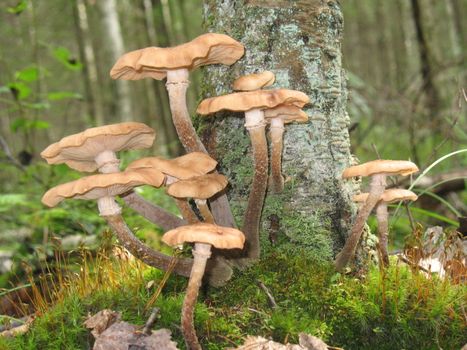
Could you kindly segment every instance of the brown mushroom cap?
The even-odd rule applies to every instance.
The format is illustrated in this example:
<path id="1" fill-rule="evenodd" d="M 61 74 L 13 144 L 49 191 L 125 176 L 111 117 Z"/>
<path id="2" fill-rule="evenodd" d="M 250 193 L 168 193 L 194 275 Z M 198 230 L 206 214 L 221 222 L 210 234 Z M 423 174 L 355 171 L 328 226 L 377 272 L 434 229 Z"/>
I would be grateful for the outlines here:
<path id="1" fill-rule="evenodd" d="M 164 175 L 157 170 L 148 168 L 122 172 L 118 173 L 102 174 L 93 175 L 81 178 L 77 180 L 59 185 L 48 190 L 42 198 L 42 203 L 50 207 L 55 206 L 63 200 L 68 198 L 85 199 L 98 199 L 103 197 L 114 196 L 127 192 L 137 186 L 146 185 L 150 185 L 154 187 L 160 187 L 163 183 L 164 179 Z"/>
<path id="2" fill-rule="evenodd" d="M 158 170 L 167 175 L 180 179 L 188 179 L 192 177 L 203 175 L 215 169 L 217 162 L 207 154 L 200 152 L 194 152 L 169 160 L 157 157 L 150 157 L 144 158 L 134 161 L 128 165 L 127 170 L 141 168 L 153 168 Z"/>
<path id="3" fill-rule="evenodd" d="M 275 74 L 269 71 L 263 71 L 265 72 L 249 74 L 238 78 L 234 81 L 233 85 L 233 89 L 237 91 L 251 91 L 260 89 L 269 86 L 273 84 L 275 80 Z"/>
<path id="4" fill-rule="evenodd" d="M 50 164 L 59 164 L 64 163 L 75 170 L 89 172 L 97 170 L 97 165 L 94 158 L 99 154 L 105 151 L 111 151 L 116 152 L 121 150 L 140 149 L 151 147 L 155 138 L 155 131 L 151 128 L 143 123 L 131 122 L 122 123 L 102 126 L 88 129 L 78 134 L 70 135 L 51 145 L 41 152 L 41 156 Z"/>
<path id="5" fill-rule="evenodd" d="M 203 115 L 211 114 L 223 110 L 227 110 L 239 112 L 244 112 L 253 109 L 266 109 L 273 108 L 279 105 L 293 105 L 300 108 L 309 102 L 308 96 L 302 92 L 294 90 L 282 89 L 277 89 L 275 90 L 260 90 L 234 93 L 226 95 L 209 98 L 202 101 L 197 109 L 197 113 Z"/>
<path id="6" fill-rule="evenodd" d="M 418 167 L 414 163 L 409 161 L 391 160 L 376 160 L 354 166 L 345 169 L 342 175 L 343 178 L 347 178 L 359 176 L 369 176 L 377 174 L 400 175 L 405 176 L 419 171 Z"/>
<path id="7" fill-rule="evenodd" d="M 389 203 L 408 200 L 415 201 L 419 198 L 416 194 L 409 190 L 403 189 L 388 189 L 381 195 L 380 200 L 384 202 Z M 357 195 L 353 196 L 353 202 L 365 202 L 369 194 L 367 193 L 362 193 Z"/>
<path id="8" fill-rule="evenodd" d="M 159 80 L 165 79 L 168 70 L 185 69 L 192 70 L 203 65 L 218 64 L 230 65 L 236 62 L 244 53 L 244 48 L 242 44 L 227 35 L 214 33 L 208 33 L 199 36 L 191 41 L 187 43 L 173 47 L 164 48 L 156 47 L 151 47 L 129 52 L 120 57 L 111 70 L 110 74 L 113 79 L 136 80 L 148 77 Z"/>
<path id="9" fill-rule="evenodd" d="M 276 118 L 281 118 L 284 123 L 288 123 L 295 122 L 303 123 L 308 121 L 308 115 L 302 110 L 295 106 L 281 105 L 271 109 L 266 109 L 264 112 L 264 117 L 269 123 L 271 119 Z"/>
<path id="10" fill-rule="evenodd" d="M 178 198 L 184 198 L 207 199 L 213 196 L 217 193 L 221 191 L 227 186 L 228 182 L 226 177 L 220 174 L 209 174 L 201 176 L 195 177 L 185 180 L 178 181 L 172 184 L 167 187 L 167 193 L 172 196 Z"/>
<path id="11" fill-rule="evenodd" d="M 243 248 L 245 238 L 242 232 L 233 228 L 219 226 L 207 223 L 198 223 L 192 225 L 182 226 L 169 231 L 164 234 L 162 238 L 163 242 L 170 246 L 175 246 L 180 245 L 186 242 L 201 243 L 205 243 L 210 244 L 219 249 L 232 249 L 236 248 L 240 249 Z"/>

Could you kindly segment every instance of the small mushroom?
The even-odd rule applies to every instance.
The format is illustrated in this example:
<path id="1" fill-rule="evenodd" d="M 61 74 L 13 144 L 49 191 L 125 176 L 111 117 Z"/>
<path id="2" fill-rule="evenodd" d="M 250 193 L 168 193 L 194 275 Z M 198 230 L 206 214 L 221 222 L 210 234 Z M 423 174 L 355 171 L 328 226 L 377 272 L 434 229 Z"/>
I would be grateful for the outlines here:
<path id="1" fill-rule="evenodd" d="M 247 257 L 251 259 L 258 259 L 260 255 L 259 238 L 259 226 L 262 208 L 267 187 L 268 169 L 268 154 L 267 143 L 265 133 L 265 122 L 263 110 L 276 107 L 280 105 L 293 105 L 301 108 L 310 101 L 307 95 L 299 91 L 283 89 L 275 90 L 261 90 L 235 93 L 206 99 L 202 101 L 198 107 L 197 112 L 202 115 L 209 115 L 223 110 L 227 110 L 239 112 L 245 112 L 245 126 L 249 133 L 251 139 L 255 169 L 254 176 L 247 207 L 245 213 L 243 231 L 245 232 L 247 244 Z"/>
<path id="2" fill-rule="evenodd" d="M 178 246 L 186 242 L 190 242 L 195 243 L 193 251 L 194 261 L 182 309 L 181 324 L 182 332 L 184 336 L 187 349 L 192 350 L 200 350 L 202 349 L 199 343 L 193 323 L 194 319 L 194 305 L 195 305 L 207 262 L 211 255 L 211 246 L 221 249 L 240 249 L 243 247 L 245 238 L 242 232 L 236 229 L 219 226 L 207 223 L 199 223 L 193 225 L 183 226 L 167 232 L 163 235 L 162 240 L 167 244 L 171 246 Z"/>
<path id="3" fill-rule="evenodd" d="M 418 167 L 413 163 L 409 161 L 379 160 L 376 160 L 347 168 L 342 174 L 343 179 L 360 176 L 371 176 L 370 190 L 367 198 L 363 205 L 360 209 L 358 213 L 349 235 L 341 252 L 337 255 L 334 263 L 337 271 L 341 271 L 355 255 L 356 248 L 362 233 L 366 221 L 372 210 L 378 202 L 386 187 L 386 177 L 389 175 L 401 175 L 405 176 L 418 171 Z"/>
<path id="4" fill-rule="evenodd" d="M 379 247 L 381 265 L 384 267 L 389 267 L 389 259 L 387 247 L 388 243 L 388 204 L 390 203 L 408 200 L 413 201 L 417 200 L 417 195 L 411 191 L 403 189 L 390 189 L 383 192 L 376 206 L 376 213 L 378 225 Z M 369 193 L 361 193 L 353 197 L 353 201 L 363 203 L 367 200 Z"/>
<path id="5" fill-rule="evenodd" d="M 281 164 L 283 144 L 284 124 L 293 122 L 304 123 L 308 121 L 308 116 L 304 111 L 297 107 L 293 106 L 282 105 L 275 108 L 265 110 L 265 118 L 270 124 L 269 133 L 272 145 L 271 150 L 271 168 L 272 188 L 275 193 L 279 193 L 283 191 L 284 185 L 284 181 L 281 169 L 282 168 Z"/>
<path id="6" fill-rule="evenodd" d="M 91 175 L 71 182 L 59 185 L 47 191 L 42 198 L 42 202 L 49 207 L 55 206 L 65 199 L 71 198 L 82 199 L 96 199 L 98 204 L 100 215 L 104 217 L 117 236 L 119 240 L 129 252 L 148 265 L 165 270 L 169 268 L 173 261 L 172 257 L 153 250 L 145 245 L 135 237 L 124 221 L 121 215 L 121 209 L 114 197 L 128 191 L 137 186 L 148 185 L 159 187 L 163 184 L 164 176 L 161 172 L 153 169 L 138 169 L 116 173 Z M 173 272 L 183 276 L 189 276 L 192 263 L 191 259 L 178 259 Z"/>
<path id="7" fill-rule="evenodd" d="M 173 197 L 178 198 L 193 198 L 205 221 L 214 225 L 214 219 L 210 211 L 206 200 L 210 198 L 221 191 L 227 186 L 228 182 L 225 176 L 218 174 L 209 174 L 178 181 L 169 185 L 166 192 Z"/>
<path id="8" fill-rule="evenodd" d="M 233 84 L 233 89 L 237 91 L 252 91 L 261 89 L 265 87 L 271 86 L 275 80 L 275 74 L 269 71 L 265 71 L 260 73 L 255 73 L 242 76 L 236 79 Z"/>

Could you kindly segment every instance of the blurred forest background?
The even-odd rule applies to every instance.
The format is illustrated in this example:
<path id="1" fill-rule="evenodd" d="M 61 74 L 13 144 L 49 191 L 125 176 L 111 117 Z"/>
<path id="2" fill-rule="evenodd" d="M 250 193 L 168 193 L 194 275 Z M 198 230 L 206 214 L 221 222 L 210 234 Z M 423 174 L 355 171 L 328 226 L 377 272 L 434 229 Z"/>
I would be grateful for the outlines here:
<path id="1" fill-rule="evenodd" d="M 92 245 L 93 237 L 104 228 L 93 204 L 68 200 L 56 209 L 45 209 L 40 202 L 41 195 L 50 187 L 80 176 L 64 166 L 47 166 L 38 154 L 49 144 L 65 136 L 93 126 L 131 120 L 143 122 L 155 128 L 158 134 L 153 150 L 141 153 L 174 156 L 180 151 L 170 119 L 167 96 L 163 82 L 147 80 L 129 82 L 110 80 L 109 70 L 118 57 L 125 52 L 149 46 L 173 46 L 190 40 L 203 32 L 201 0 L 49 0 L 45 1 L 3 0 L 0 5 L 0 255 L 1 288 L 8 285 L 11 268 L 24 259 L 32 263 L 51 254 L 52 237 L 62 237 L 61 245 L 73 248 L 84 241 Z M 459 217 L 467 215 L 466 175 L 467 171 L 466 69 L 467 4 L 465 0 L 343 0 L 345 27 L 343 46 L 343 65 L 347 71 L 349 95 L 348 109 L 352 122 L 350 129 L 353 152 L 362 162 L 379 157 L 389 159 L 411 159 L 428 172 L 415 189 L 425 194 L 406 212 L 401 210 L 397 222 L 393 222 L 394 248 L 401 248 L 405 234 L 412 231 L 409 221 L 459 228 Z M 195 73 L 189 91 L 189 109 L 193 111 L 203 95 L 198 85 L 203 73 Z M 141 229 L 138 234 L 158 242 L 158 232 L 153 228 Z M 169 201 L 154 191 L 143 189 L 154 202 Z M 130 225 L 144 227 L 137 217 L 128 216 Z M 134 152 L 122 159 L 126 163 L 136 157 Z M 434 168 L 428 166 L 442 159 Z"/>

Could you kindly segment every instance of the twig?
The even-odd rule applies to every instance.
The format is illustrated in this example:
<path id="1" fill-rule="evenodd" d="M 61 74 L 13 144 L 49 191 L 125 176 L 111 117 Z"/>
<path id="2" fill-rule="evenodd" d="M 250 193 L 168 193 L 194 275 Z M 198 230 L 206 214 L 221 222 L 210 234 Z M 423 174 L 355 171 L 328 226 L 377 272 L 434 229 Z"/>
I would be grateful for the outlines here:
<path id="1" fill-rule="evenodd" d="M 258 280 L 257 283 L 260 288 L 264 291 L 268 298 L 269 304 L 272 309 L 277 309 L 278 307 L 278 306 L 273 296 L 269 290 L 264 284 L 262 281 Z"/>
<path id="2" fill-rule="evenodd" d="M 158 313 L 159 313 L 160 309 L 156 307 L 154 307 L 148 319 L 145 324 L 144 329 L 143 327 L 142 333 L 146 335 L 150 335 L 151 333 L 151 329 L 155 322 L 156 322 Z"/>

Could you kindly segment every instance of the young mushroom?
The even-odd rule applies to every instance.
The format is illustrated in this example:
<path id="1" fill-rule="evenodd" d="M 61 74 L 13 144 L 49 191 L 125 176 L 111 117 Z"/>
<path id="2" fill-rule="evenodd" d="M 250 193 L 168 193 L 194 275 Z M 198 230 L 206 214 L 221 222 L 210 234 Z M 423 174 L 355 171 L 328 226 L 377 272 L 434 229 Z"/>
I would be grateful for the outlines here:
<path id="1" fill-rule="evenodd" d="M 119 166 L 120 161 L 115 153 L 119 151 L 149 148 L 153 144 L 155 137 L 155 131 L 144 123 L 130 122 L 122 123 L 102 126 L 88 129 L 82 132 L 64 137 L 59 141 L 47 147 L 40 155 L 50 164 L 60 164 L 64 163 L 76 170 L 86 172 L 93 172 L 97 170 L 102 173 L 115 173 L 120 171 Z M 185 224 L 182 220 L 163 209 L 144 200 L 131 190 L 123 198 L 128 205 L 139 212 L 145 217 L 165 229 L 169 229 Z"/>
<path id="2" fill-rule="evenodd" d="M 342 175 L 343 179 L 360 176 L 371 176 L 370 190 L 367 198 L 363 205 L 360 209 L 351 230 L 351 232 L 345 243 L 343 248 L 334 261 L 337 271 L 342 271 L 344 268 L 355 255 L 356 248 L 360 238 L 367 219 L 373 209 L 378 202 L 386 187 L 386 177 L 389 175 L 401 175 L 406 176 L 416 172 L 419 170 L 415 164 L 409 161 L 379 160 L 376 160 L 347 168 Z"/>
<path id="3" fill-rule="evenodd" d="M 117 236 L 122 245 L 127 249 L 136 257 L 151 266 L 165 270 L 168 269 L 173 261 L 172 257 L 153 250 L 145 245 L 135 237 L 124 221 L 121 215 L 121 209 L 114 197 L 128 191 L 137 186 L 148 185 L 159 187 L 163 184 L 164 179 L 164 175 L 158 171 L 153 169 L 140 169 L 135 170 L 115 173 L 91 175 L 71 182 L 59 185 L 47 191 L 42 198 L 42 202 L 49 207 L 54 207 L 65 199 L 69 198 L 97 200 L 98 207 L 100 215 L 104 217 Z M 192 261 L 189 259 L 178 259 L 175 267 L 174 272 L 183 276 L 188 276 L 190 272 Z"/>
<path id="4" fill-rule="evenodd" d="M 208 174 L 184 180 L 181 180 L 173 183 L 168 186 L 167 193 L 173 197 L 178 198 L 193 198 L 205 222 L 213 224 L 215 223 L 214 219 L 210 211 L 206 200 L 221 191 L 227 186 L 228 182 L 225 176 L 218 174 Z"/>
<path id="5" fill-rule="evenodd" d="M 227 35 L 214 33 L 208 33 L 200 36 L 187 43 L 178 46 L 166 48 L 150 47 L 130 52 L 123 55 L 111 69 L 110 74 L 113 79 L 137 80 L 148 77 L 159 80 L 167 79 L 166 86 L 168 93 L 173 122 L 180 140 L 186 151 L 191 152 L 195 151 L 207 153 L 192 124 L 186 102 L 186 93 L 189 82 L 189 71 L 204 65 L 217 64 L 231 65 L 243 56 L 244 48 L 242 44 Z M 213 210 L 218 222 L 227 226 L 236 226 L 225 194 L 212 200 Z"/>
<path id="6" fill-rule="evenodd" d="M 197 112 L 202 115 L 209 115 L 223 110 L 227 110 L 245 113 L 245 126 L 249 133 L 251 139 L 254 162 L 254 174 L 252 186 L 244 219 L 243 231 L 246 237 L 246 242 L 247 258 L 252 259 L 258 259 L 260 255 L 259 238 L 259 226 L 262 208 L 267 187 L 268 171 L 268 154 L 267 143 L 265 133 L 265 127 L 264 110 L 275 107 L 279 105 L 293 105 L 300 108 L 310 101 L 307 95 L 299 91 L 283 89 L 276 90 L 261 90 L 235 93 L 206 99 L 202 101 L 198 107 Z"/>
<path id="7" fill-rule="evenodd" d="M 271 143 L 271 175 L 273 192 L 278 193 L 282 192 L 284 187 L 284 179 L 282 175 L 281 167 L 283 144 L 284 124 L 293 122 L 304 123 L 308 121 L 308 116 L 304 111 L 297 107 L 293 106 L 282 105 L 275 108 L 265 110 L 265 119 L 270 123 L 269 132 Z"/>
<path id="8" fill-rule="evenodd" d="M 242 232 L 236 229 L 219 226 L 207 223 L 199 223 L 193 225 L 183 226 L 167 232 L 163 235 L 162 240 L 167 244 L 171 246 L 178 246 L 186 242 L 190 242 L 194 243 L 193 256 L 193 265 L 182 309 L 181 326 L 187 349 L 192 350 L 200 350 L 202 349 L 199 343 L 193 323 L 194 319 L 194 307 L 205 270 L 206 263 L 211 255 L 211 246 L 221 249 L 240 249 L 243 247 L 245 238 Z"/>
<path id="9" fill-rule="evenodd" d="M 409 190 L 401 189 L 389 189 L 384 191 L 379 200 L 376 206 L 376 213 L 378 225 L 379 247 L 379 252 L 380 262 L 382 267 L 389 267 L 389 257 L 387 248 L 388 244 L 388 204 L 396 202 L 409 200 L 414 202 L 418 198 L 416 194 Z M 368 193 L 361 193 L 353 197 L 353 201 L 363 203 L 366 201 L 369 195 Z"/>
<path id="10" fill-rule="evenodd" d="M 233 84 L 233 89 L 237 91 L 252 91 L 261 89 L 265 87 L 271 86 L 275 80 L 275 76 L 273 72 L 268 71 L 264 71 L 260 73 L 255 73 L 242 76 L 236 79 Z"/>

